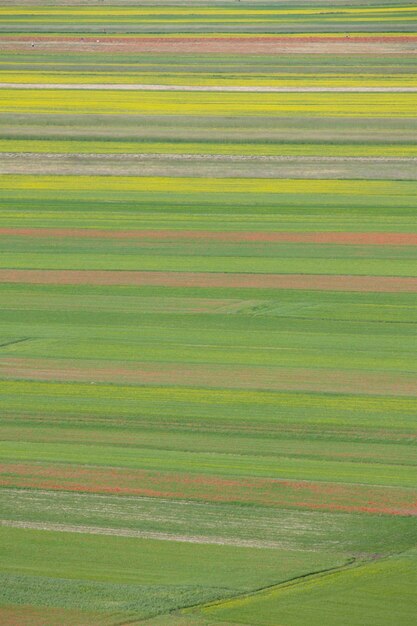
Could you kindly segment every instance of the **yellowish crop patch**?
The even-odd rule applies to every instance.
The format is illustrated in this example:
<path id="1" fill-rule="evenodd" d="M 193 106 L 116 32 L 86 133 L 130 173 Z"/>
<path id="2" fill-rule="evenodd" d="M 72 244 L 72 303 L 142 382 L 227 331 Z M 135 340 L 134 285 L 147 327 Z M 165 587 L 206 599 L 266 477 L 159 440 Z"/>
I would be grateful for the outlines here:
<path id="1" fill-rule="evenodd" d="M 329 115 L 336 116 L 367 117 L 372 116 L 403 117 L 413 115 L 417 107 L 417 93 L 350 93 L 348 97 L 340 93 L 232 93 L 152 91 L 122 92 L 115 90 L 88 90 L 72 89 L 65 90 L 51 89 L 0 89 L 0 113 L 43 113 L 117 114 L 180 115 L 308 115 L 314 117 Z"/>
<path id="2" fill-rule="evenodd" d="M 417 157 L 417 144 L 376 144 L 300 143 L 250 143 L 238 142 L 228 143 L 223 141 L 209 142 L 180 142 L 116 141 L 112 140 L 108 141 L 47 140 L 15 139 L 0 139 L 0 152 L 9 153 L 45 153 L 68 154 L 149 154 L 190 155 L 271 156 L 329 156 L 352 157 Z"/>
<path id="3" fill-rule="evenodd" d="M 247 193 L 294 194 L 345 194 L 356 195 L 360 194 L 397 195 L 409 195 L 417 190 L 417 182 L 411 181 L 376 181 L 324 179 L 319 180 L 303 179 L 275 179 L 219 178 L 150 177 L 96 176 L 54 176 L 4 175 L 0 180 L 0 189 L 7 190 L 22 190 L 103 191 L 170 192 L 179 193 Z"/>
<path id="4" fill-rule="evenodd" d="M 287 73 L 259 74 L 247 77 L 240 75 L 221 74 L 211 77 L 198 72 L 190 73 L 186 72 L 176 73 L 163 72 L 159 73 L 128 72 L 116 73 L 97 72 L 93 74 L 50 70 L 34 71 L 12 71 L 0 70 L 0 82 L 9 83 L 16 86 L 20 84 L 65 85 L 94 85 L 149 85 L 158 84 L 170 86 L 180 85 L 184 87 L 191 86 L 229 86 L 259 88 L 265 87 L 292 88 L 308 88 L 312 87 L 328 89 L 341 87 L 347 89 L 358 88 L 415 87 L 415 77 L 413 73 L 397 74 L 368 74 L 364 73 L 359 76 L 353 76 L 345 74 L 308 74 L 298 73 L 292 76 Z"/>

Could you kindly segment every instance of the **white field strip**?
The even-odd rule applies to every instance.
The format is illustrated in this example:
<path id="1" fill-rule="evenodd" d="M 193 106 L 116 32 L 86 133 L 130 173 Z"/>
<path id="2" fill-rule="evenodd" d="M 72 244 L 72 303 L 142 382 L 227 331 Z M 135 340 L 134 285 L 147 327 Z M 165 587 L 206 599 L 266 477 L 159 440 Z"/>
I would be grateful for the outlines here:
<path id="1" fill-rule="evenodd" d="M 263 541 L 192 535 L 182 535 L 163 532 L 143 531 L 138 530 L 65 524 L 44 522 L 31 522 L 11 520 L 0 520 L 0 527 L 4 527 L 46 531 L 62 532 L 135 538 L 199 544 L 225 545 L 244 548 L 284 549 L 286 550 L 291 549 L 288 545 L 272 541 Z"/>
<path id="2" fill-rule="evenodd" d="M 101 90 L 134 91 L 166 91 L 189 92 L 248 92 L 271 93 L 417 93 L 417 87 L 321 87 L 286 87 L 264 86 L 205 86 L 134 84 L 83 84 L 51 83 L 15 83 L 1 82 L 0 89 L 7 89 L 46 90 L 50 89 L 63 90 Z"/>

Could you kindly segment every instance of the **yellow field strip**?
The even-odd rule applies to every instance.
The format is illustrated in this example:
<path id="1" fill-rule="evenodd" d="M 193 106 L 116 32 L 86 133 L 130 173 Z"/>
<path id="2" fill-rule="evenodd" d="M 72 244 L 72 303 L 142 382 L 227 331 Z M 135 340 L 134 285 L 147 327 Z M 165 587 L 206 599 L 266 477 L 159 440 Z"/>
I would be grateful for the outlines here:
<path id="1" fill-rule="evenodd" d="M 312 179 L 298 179 L 226 178 L 158 177 L 111 176 L 29 175 L 3 175 L 0 179 L 0 190 L 49 190 L 72 191 L 76 190 L 156 192 L 203 193 L 271 193 L 300 194 L 307 193 L 360 195 L 365 194 L 390 195 L 414 195 L 417 189 L 417 183 L 413 181 L 364 180 Z"/>
<path id="2" fill-rule="evenodd" d="M 161 73 L 150 74 L 145 72 L 127 73 L 118 73 L 97 72 L 94 76 L 80 73 L 52 71 L 47 70 L 27 72 L 16 69 L 10 71 L 0 71 L 0 85 L 7 85 L 9 89 L 15 86 L 36 85 L 48 87 L 55 85 L 73 86 L 78 89 L 82 84 L 92 89 L 99 88 L 109 84 L 111 88 L 124 88 L 123 85 L 131 85 L 133 89 L 148 87 L 152 89 L 156 79 L 159 83 L 158 87 L 177 90 L 181 87 L 190 91 L 199 90 L 217 90 L 228 91 L 232 89 L 236 91 L 271 91 L 319 88 L 327 91 L 340 88 L 345 89 L 376 89 L 381 92 L 387 88 L 398 90 L 405 88 L 417 88 L 416 76 L 412 73 L 402 74 L 365 74 L 353 77 L 349 74 L 330 75 L 322 74 L 298 74 L 293 76 L 286 74 L 266 74 L 257 78 L 238 76 L 225 76 L 207 77 L 200 73 L 173 74 Z"/>
<path id="3" fill-rule="evenodd" d="M 50 86 L 39 89 L 27 87 L 0 88 L 0 113 L 90 114 L 111 115 L 115 114 L 136 115 L 212 115 L 216 116 L 231 115 L 261 116 L 268 115 L 309 115 L 313 117 L 328 116 L 373 117 L 413 117 L 417 108 L 417 88 L 413 88 L 412 92 L 404 93 L 395 90 L 379 93 L 373 89 L 372 94 L 352 91 L 349 98 L 341 98 L 342 89 L 331 92 L 311 90 L 308 99 L 303 90 L 299 92 L 260 92 L 234 91 L 192 90 L 182 87 L 177 91 L 162 85 L 150 90 L 147 85 L 133 91 L 129 86 L 123 90 L 107 86 L 103 89 L 87 89 L 61 85 L 56 88 Z"/>

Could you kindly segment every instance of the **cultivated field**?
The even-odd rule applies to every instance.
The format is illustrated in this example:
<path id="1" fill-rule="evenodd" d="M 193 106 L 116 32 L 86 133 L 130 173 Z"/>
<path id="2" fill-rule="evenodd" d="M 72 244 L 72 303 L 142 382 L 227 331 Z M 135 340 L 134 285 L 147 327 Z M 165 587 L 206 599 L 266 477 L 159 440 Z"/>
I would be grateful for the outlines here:
<path id="1" fill-rule="evenodd" d="M 416 218 L 417 164 L 417 6 L 403 0 L 296 0 L 232 1 L 232 0 L 3 1 L 0 14 L 0 621 L 5 626 L 88 626 L 140 624 L 151 626 L 412 626 L 416 613 L 417 225 Z"/>

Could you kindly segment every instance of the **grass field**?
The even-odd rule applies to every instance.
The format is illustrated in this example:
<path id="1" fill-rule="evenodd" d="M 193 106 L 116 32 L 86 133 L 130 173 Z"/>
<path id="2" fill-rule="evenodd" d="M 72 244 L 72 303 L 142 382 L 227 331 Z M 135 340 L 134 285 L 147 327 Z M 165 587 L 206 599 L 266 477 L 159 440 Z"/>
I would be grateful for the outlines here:
<path id="1" fill-rule="evenodd" d="M 415 620 L 417 517 L 416 445 L 417 161 L 416 6 L 403 0 L 231 1 L 70 0 L 37 2 L 3 2 L 0 17 L 0 623 L 6 626 L 120 626 L 131 623 L 152 626 L 340 626 L 411 626 Z"/>

